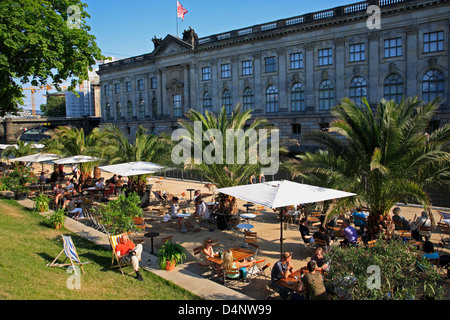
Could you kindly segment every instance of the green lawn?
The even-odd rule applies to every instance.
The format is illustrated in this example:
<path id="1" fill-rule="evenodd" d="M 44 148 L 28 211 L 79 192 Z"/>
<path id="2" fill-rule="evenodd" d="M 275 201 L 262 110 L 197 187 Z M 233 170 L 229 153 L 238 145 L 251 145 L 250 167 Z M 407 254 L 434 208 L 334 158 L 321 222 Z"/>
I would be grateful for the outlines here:
<path id="1" fill-rule="evenodd" d="M 64 229 L 60 230 L 55 230 L 50 227 L 45 218 L 19 205 L 13 200 L 0 199 L 0 300 L 122 300 L 126 299 L 141 300 L 197 300 L 199 297 L 147 271 L 142 270 L 143 282 L 134 279 L 134 273 L 129 276 L 123 277 L 119 271 L 110 269 L 111 259 L 110 251 Z M 62 249 L 62 243 L 61 234 L 71 234 L 81 260 L 91 262 L 84 266 L 86 274 L 81 276 L 80 289 L 68 289 L 67 282 L 72 275 L 68 273 L 66 267 L 46 267 L 46 264 L 52 262 Z M 66 257 L 62 253 L 59 263 Z"/>

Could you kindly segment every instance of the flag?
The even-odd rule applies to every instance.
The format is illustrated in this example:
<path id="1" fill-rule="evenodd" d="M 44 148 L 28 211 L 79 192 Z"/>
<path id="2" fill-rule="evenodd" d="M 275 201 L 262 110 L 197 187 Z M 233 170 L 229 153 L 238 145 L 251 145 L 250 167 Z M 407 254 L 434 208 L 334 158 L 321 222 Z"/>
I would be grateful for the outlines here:
<path id="1" fill-rule="evenodd" d="M 189 12 L 178 2 L 178 0 L 177 1 L 177 17 L 183 18 L 181 19 L 184 20 L 184 15 Z"/>

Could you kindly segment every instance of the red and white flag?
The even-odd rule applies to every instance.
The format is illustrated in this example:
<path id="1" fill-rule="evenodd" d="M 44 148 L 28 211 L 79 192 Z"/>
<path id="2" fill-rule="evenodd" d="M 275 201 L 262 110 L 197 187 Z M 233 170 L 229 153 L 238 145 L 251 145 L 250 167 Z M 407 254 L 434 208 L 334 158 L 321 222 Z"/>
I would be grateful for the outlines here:
<path id="1" fill-rule="evenodd" d="M 178 2 L 178 0 L 177 1 L 177 17 L 183 18 L 181 19 L 184 20 L 184 15 L 189 12 Z"/>

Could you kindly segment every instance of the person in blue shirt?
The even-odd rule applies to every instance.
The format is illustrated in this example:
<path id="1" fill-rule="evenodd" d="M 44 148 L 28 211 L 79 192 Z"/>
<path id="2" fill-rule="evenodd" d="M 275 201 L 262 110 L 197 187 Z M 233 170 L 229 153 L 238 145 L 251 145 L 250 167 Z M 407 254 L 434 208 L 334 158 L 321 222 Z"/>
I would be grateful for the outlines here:
<path id="1" fill-rule="evenodd" d="M 350 225 L 350 220 L 348 219 L 344 219 L 343 222 L 342 227 L 341 236 L 344 237 L 344 240 L 340 242 L 340 243 L 342 247 L 346 247 L 350 245 L 356 244 L 358 238 L 356 230 L 351 226 Z"/>
<path id="2" fill-rule="evenodd" d="M 357 208 L 355 212 L 352 213 L 353 218 L 361 218 L 359 219 L 354 219 L 354 225 L 357 227 L 359 227 L 361 233 L 364 233 L 365 222 L 363 219 L 367 218 L 368 214 L 364 212 L 361 208 Z"/>

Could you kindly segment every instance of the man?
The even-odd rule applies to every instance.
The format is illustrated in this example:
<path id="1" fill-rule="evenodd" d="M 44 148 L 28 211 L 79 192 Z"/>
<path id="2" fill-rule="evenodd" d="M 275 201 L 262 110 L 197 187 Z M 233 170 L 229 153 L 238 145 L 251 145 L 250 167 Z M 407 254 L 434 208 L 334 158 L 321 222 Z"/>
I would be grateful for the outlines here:
<path id="1" fill-rule="evenodd" d="M 333 244 L 333 240 L 331 238 L 326 232 L 325 227 L 324 228 L 321 224 L 319 227 L 319 230 L 313 234 L 313 238 L 319 239 L 326 242 L 327 248 L 328 246 L 327 250 L 328 252 L 328 248 Z"/>
<path id="2" fill-rule="evenodd" d="M 281 297 L 285 299 L 288 297 L 291 291 L 287 288 L 275 283 L 279 280 L 284 278 L 285 280 L 288 276 L 288 272 L 293 273 L 293 267 L 291 263 L 292 254 L 288 252 L 284 252 L 280 261 L 276 262 L 272 270 L 271 277 L 271 282 L 272 286 L 278 289 Z"/>
<path id="3" fill-rule="evenodd" d="M 136 279 L 143 282 L 143 279 L 139 272 L 139 261 L 141 258 L 142 248 L 141 244 L 136 245 L 130 240 L 126 234 L 123 234 L 120 239 L 120 243 L 116 245 L 116 248 L 115 248 L 118 258 L 127 261 L 125 262 L 131 261 L 131 264 L 136 274 Z"/>
<path id="4" fill-rule="evenodd" d="M 341 246 L 345 247 L 349 245 L 350 244 L 356 244 L 358 238 L 356 230 L 351 226 L 350 227 L 350 223 L 349 219 L 344 219 L 343 222 L 342 227 L 341 236 L 345 238 L 344 240 L 340 242 Z"/>
<path id="5" fill-rule="evenodd" d="M 328 298 L 324 283 L 322 274 L 318 270 L 317 266 L 316 261 L 312 260 L 307 263 L 307 268 L 309 272 L 302 277 L 302 282 L 303 288 L 298 291 L 302 291 L 306 289 L 306 298 L 309 300 L 327 300 Z"/>

